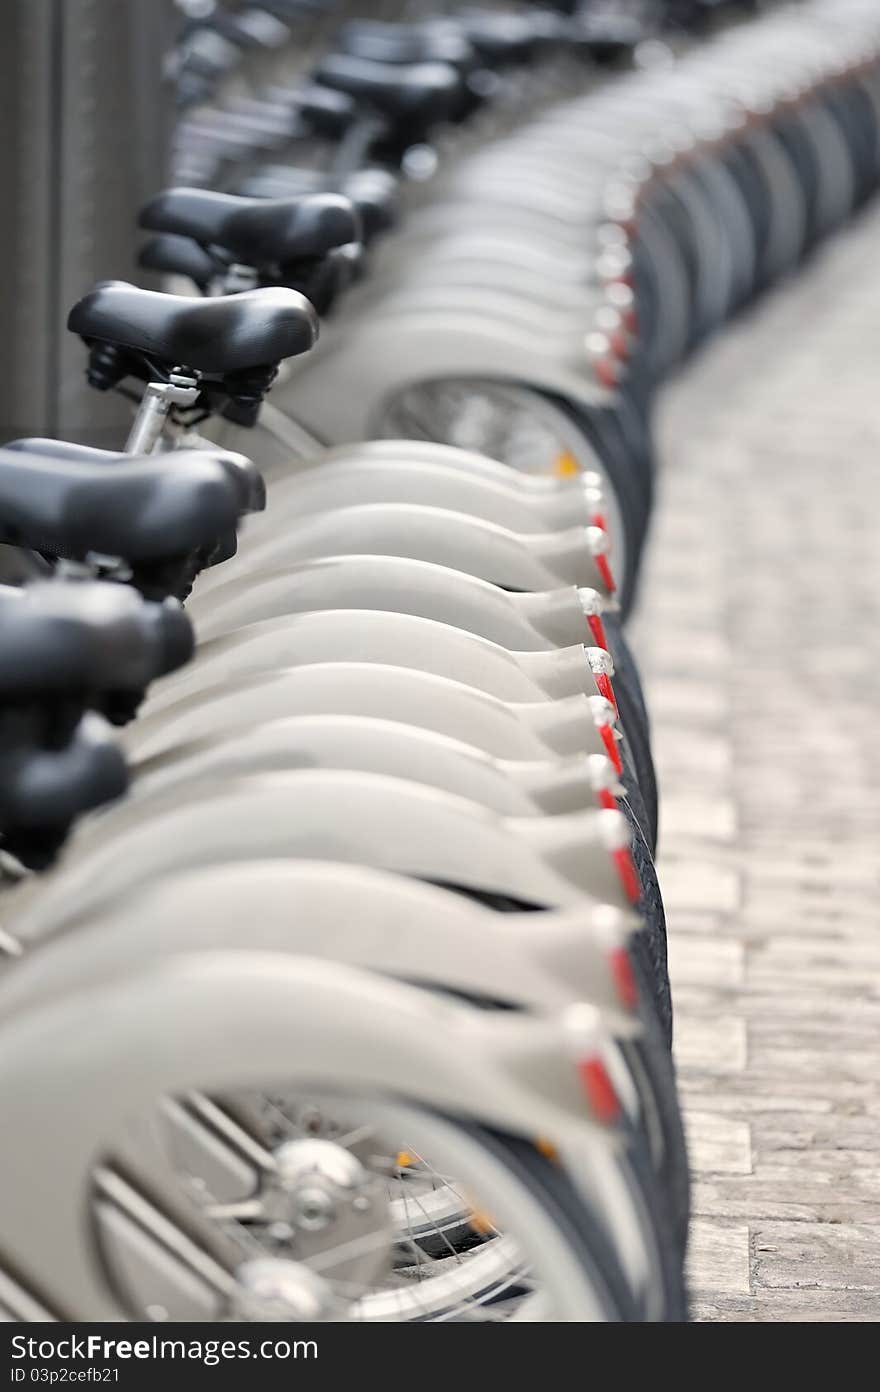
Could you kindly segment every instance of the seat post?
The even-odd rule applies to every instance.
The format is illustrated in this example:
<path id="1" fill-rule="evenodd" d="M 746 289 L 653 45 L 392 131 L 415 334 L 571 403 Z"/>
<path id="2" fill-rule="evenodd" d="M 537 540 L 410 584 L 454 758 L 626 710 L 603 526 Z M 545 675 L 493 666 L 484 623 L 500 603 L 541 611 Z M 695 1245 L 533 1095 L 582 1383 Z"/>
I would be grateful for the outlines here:
<path id="1" fill-rule="evenodd" d="M 381 114 L 371 110 L 365 110 L 342 137 L 339 141 L 330 164 L 330 172 L 337 178 L 350 174 L 363 166 L 375 144 L 389 133 L 390 123 Z"/>
<path id="2" fill-rule="evenodd" d="M 133 455 L 145 455 L 155 453 L 172 410 L 177 406 L 191 407 L 196 403 L 200 390 L 198 377 L 181 368 L 172 373 L 169 382 L 148 382 L 125 445 L 125 453 Z"/>

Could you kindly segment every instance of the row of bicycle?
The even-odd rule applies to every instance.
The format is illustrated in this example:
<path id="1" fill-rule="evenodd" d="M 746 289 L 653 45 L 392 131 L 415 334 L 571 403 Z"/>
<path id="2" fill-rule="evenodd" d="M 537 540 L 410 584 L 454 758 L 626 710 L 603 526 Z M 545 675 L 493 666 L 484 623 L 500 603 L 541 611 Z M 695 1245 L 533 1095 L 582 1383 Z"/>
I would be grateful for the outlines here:
<path id="1" fill-rule="evenodd" d="M 880 20 L 862 0 L 814 0 L 621 73 L 571 67 L 560 38 L 535 44 L 510 77 L 509 41 L 531 14 L 481 17 L 502 56 L 488 97 L 450 132 L 448 101 L 492 67 L 468 19 L 348 27 L 307 85 L 346 97 L 334 168 L 329 137 L 305 139 L 308 170 L 259 167 L 247 140 L 248 180 L 274 180 L 273 197 L 173 188 L 147 206 L 148 262 L 194 280 L 202 296 L 103 283 L 73 306 L 68 326 L 86 342 L 90 383 L 139 400 L 125 451 L 116 454 L 51 440 L 16 441 L 0 450 L 0 519 L 7 548 L 0 614 L 5 905 L 0 996 L 0 1113 L 3 1117 L 0 1307 L 12 1319 L 683 1320 L 689 1178 L 674 1080 L 663 910 L 652 859 L 658 814 L 647 711 L 620 622 L 632 599 L 651 501 L 650 395 L 661 373 L 868 196 L 880 170 Z M 235 121 L 202 117 L 197 154 Z M 429 145 L 438 165 L 431 182 L 407 181 Z M 400 136 L 415 109 L 422 156 Z M 589 89 L 554 102 L 563 75 Z M 537 113 L 518 105 L 521 92 L 545 93 Z M 391 193 L 401 202 L 400 227 L 389 230 Z"/>

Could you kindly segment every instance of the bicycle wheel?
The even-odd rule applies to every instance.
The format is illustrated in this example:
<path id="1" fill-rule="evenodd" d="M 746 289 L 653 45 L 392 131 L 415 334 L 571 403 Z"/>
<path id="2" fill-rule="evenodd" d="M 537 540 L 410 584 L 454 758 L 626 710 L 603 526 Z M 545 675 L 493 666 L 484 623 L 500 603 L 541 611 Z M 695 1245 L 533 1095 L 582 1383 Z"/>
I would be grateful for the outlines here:
<path id="1" fill-rule="evenodd" d="M 277 1092 L 233 1095 L 219 1103 L 192 1096 L 174 1106 L 176 1166 L 182 1189 L 217 1227 L 223 1243 L 240 1254 L 239 1285 L 232 1307 L 243 1318 L 295 1317 L 374 1322 L 499 1321 L 567 1318 L 611 1320 L 633 1318 L 634 1306 L 607 1237 L 552 1154 L 527 1141 L 457 1119 L 428 1114 L 416 1103 L 395 1104 L 337 1093 L 332 1098 Z M 105 1261 L 118 1273 L 134 1317 L 146 1315 L 151 1291 L 131 1279 L 106 1219 L 103 1224 Z M 512 1225 L 494 1221 L 493 1196 L 509 1186 L 519 1219 Z M 281 1281 L 290 1281 L 306 1303 L 282 1312 Z M 242 1156 L 262 1157 L 246 1180 L 239 1166 Z M 544 1253 L 537 1269 L 525 1253 L 534 1240 Z M 203 1149 L 193 1152 L 193 1125 L 203 1127 Z M 229 1170 L 219 1168 L 217 1145 L 228 1147 Z M 557 1278 L 565 1269 L 572 1288 L 564 1293 Z M 226 1187 L 225 1197 L 210 1189 L 208 1163 L 216 1187 Z M 260 1289 L 255 1292 L 253 1263 L 259 1263 Z"/>
<path id="2" fill-rule="evenodd" d="M 376 422 L 375 433 L 381 437 L 432 440 L 472 450 L 501 461 L 522 472 L 568 477 L 585 470 L 597 472 L 603 480 L 605 519 L 612 543 L 611 564 L 622 589 L 627 591 L 636 562 L 644 525 L 634 492 L 635 479 L 621 481 L 617 455 L 604 457 L 602 438 L 591 439 L 585 422 L 573 411 L 526 386 L 480 380 L 445 380 L 411 385 L 385 404 Z"/>
<path id="3" fill-rule="evenodd" d="M 34 1299 L 56 1318 L 388 1321 L 506 1320 L 601 1321 L 665 1316 L 668 1302 L 651 1277 L 654 1236 L 645 1223 L 646 1196 L 633 1187 L 621 1130 L 591 1116 L 578 1087 L 564 1043 L 580 1026 L 472 1004 L 331 964 L 260 953 L 183 954 L 131 980 L 99 974 L 87 990 L 47 996 L 3 1022 L 0 1055 L 0 1098 L 9 1127 L 0 1173 L 17 1197 L 0 1215 L 0 1247 L 10 1272 L 2 1297 L 13 1317 L 31 1319 Z M 68 1139 L 63 1152 L 45 1143 L 60 1123 Z M 234 996 L 238 1030 L 221 1029 Z M 62 1041 L 67 1041 L 64 1079 L 56 1066 Z M 47 1105 L 32 1108 L 35 1087 Z M 116 1066 L 105 1066 L 111 1043 Z"/>

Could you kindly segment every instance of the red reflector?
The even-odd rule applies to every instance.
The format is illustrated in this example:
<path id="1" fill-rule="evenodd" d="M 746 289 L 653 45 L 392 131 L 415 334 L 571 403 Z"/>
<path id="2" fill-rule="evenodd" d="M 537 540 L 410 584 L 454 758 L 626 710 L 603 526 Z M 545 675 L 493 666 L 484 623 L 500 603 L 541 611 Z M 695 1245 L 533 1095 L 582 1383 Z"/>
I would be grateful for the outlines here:
<path id="1" fill-rule="evenodd" d="M 615 592 L 616 588 L 616 584 L 607 557 L 603 555 L 597 555 L 594 557 L 597 569 L 606 588 L 610 594 Z"/>
<path id="2" fill-rule="evenodd" d="M 629 848 L 621 848 L 612 851 L 611 855 L 617 869 L 620 880 L 627 898 L 634 904 L 638 903 L 641 896 L 641 887 L 637 871 Z"/>
<path id="3" fill-rule="evenodd" d="M 607 532 L 607 521 L 604 513 L 600 512 L 594 512 L 591 517 L 591 524 Z"/>
<path id="4" fill-rule="evenodd" d="M 599 725 L 600 734 L 607 753 L 617 773 L 621 774 L 623 770 L 622 758 L 618 746 L 613 725 L 609 724 Z"/>
<path id="5" fill-rule="evenodd" d="M 597 380 L 600 384 L 608 389 L 614 389 L 617 385 L 617 372 L 615 364 L 611 358 L 597 358 L 594 362 L 594 372 Z"/>
<path id="6" fill-rule="evenodd" d="M 625 332 L 618 330 L 613 333 L 610 340 L 614 353 L 620 360 L 624 361 L 628 360 L 630 348 L 629 342 Z"/>
<path id="7" fill-rule="evenodd" d="M 578 1062 L 577 1068 L 590 1108 L 596 1119 L 606 1124 L 610 1124 L 618 1120 L 621 1114 L 621 1106 L 614 1086 L 604 1062 L 598 1057 L 593 1056 Z"/>
<path id="8" fill-rule="evenodd" d="M 597 792 L 597 802 L 599 807 L 608 810 L 618 810 L 616 797 L 613 792 L 607 789 L 599 789 Z"/>
<path id="9" fill-rule="evenodd" d="M 596 646 L 600 647 L 607 651 L 610 651 L 604 626 L 601 616 L 597 615 L 587 615 L 587 621 Z"/>
<path id="10" fill-rule="evenodd" d="M 638 987 L 630 956 L 626 948 L 621 946 L 611 950 L 609 957 L 610 966 L 618 998 L 623 1006 L 630 1011 L 637 1008 L 639 998 Z"/>
<path id="11" fill-rule="evenodd" d="M 617 712 L 617 705 L 610 677 L 607 674 L 599 673 L 594 675 L 595 684 L 600 695 L 610 702 Z"/>

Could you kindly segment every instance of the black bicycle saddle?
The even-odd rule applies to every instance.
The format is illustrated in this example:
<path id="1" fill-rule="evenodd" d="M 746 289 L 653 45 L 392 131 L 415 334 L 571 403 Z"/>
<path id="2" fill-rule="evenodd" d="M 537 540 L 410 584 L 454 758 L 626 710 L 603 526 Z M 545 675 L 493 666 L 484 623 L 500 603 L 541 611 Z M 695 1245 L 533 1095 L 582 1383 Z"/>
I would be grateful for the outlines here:
<path id="1" fill-rule="evenodd" d="M 601 12 L 593 15 L 586 13 L 573 19 L 569 31 L 569 42 L 572 47 L 582 49 L 599 65 L 613 64 L 629 57 L 639 42 L 646 37 L 645 26 L 634 16 Z"/>
<path id="2" fill-rule="evenodd" d="M 376 61 L 398 64 L 404 63 L 439 62 L 446 63 L 464 72 L 472 70 L 478 60 L 475 50 L 462 31 L 452 22 L 425 25 L 363 20 L 350 21 L 343 25 L 334 41 L 342 51 L 351 55 Z"/>
<path id="3" fill-rule="evenodd" d="M 48 457 L 80 463 L 102 465 L 111 468 L 127 467 L 133 457 L 123 453 L 93 447 L 67 441 L 36 437 L 27 437 L 8 442 L 3 449 L 38 457 Z M 198 451 L 222 466 L 238 490 L 239 504 L 242 513 L 253 513 L 263 511 L 266 505 L 266 490 L 264 478 L 252 461 L 241 453 L 219 449 Z M 181 451 L 172 456 L 179 459 Z M 158 456 L 150 456 L 158 462 Z"/>
<path id="4" fill-rule="evenodd" d="M 104 343 L 159 364 L 185 367 L 215 379 L 274 365 L 284 359 L 308 351 L 317 339 L 319 322 L 313 307 L 303 296 L 288 288 L 270 287 L 212 298 L 200 299 L 145 290 L 125 282 L 115 281 L 98 285 L 74 305 L 68 317 L 68 328 L 90 344 Z"/>
<path id="5" fill-rule="evenodd" d="M 3 848 L 32 870 L 44 869 L 51 864 L 65 840 L 75 818 L 123 795 L 128 785 L 128 771 L 122 751 L 110 738 L 99 720 L 92 716 L 81 722 L 59 749 L 17 736 L 2 738 L 2 718 L 0 722 L 0 830 Z"/>
<path id="6" fill-rule="evenodd" d="M 130 588 L 106 581 L 54 579 L 35 581 L 19 589 L 0 586 L 0 705 L 63 696 L 82 698 L 83 704 L 103 708 L 103 696 L 112 691 L 142 692 L 151 682 L 183 665 L 192 655 L 195 643 L 191 624 L 180 605 L 146 602 Z"/>
<path id="7" fill-rule="evenodd" d="M 183 33 L 185 38 L 194 32 L 205 29 L 214 34 L 219 34 L 224 40 L 245 52 L 273 51 L 284 43 L 289 32 L 279 19 L 255 6 L 240 13 L 229 12 L 216 5 L 206 18 L 195 18 L 184 25 Z"/>
<path id="8" fill-rule="evenodd" d="M 143 208 L 138 221 L 144 229 L 190 237 L 202 247 L 217 247 L 235 260 L 259 269 L 321 258 L 335 248 L 359 241 L 361 233 L 360 222 L 353 202 L 338 193 L 322 192 L 269 200 L 193 188 L 173 188 L 160 193 Z"/>
<path id="9" fill-rule="evenodd" d="M 541 32 L 523 15 L 475 11 L 459 17 L 465 36 L 484 62 L 491 66 L 501 67 L 528 62 L 543 46 Z"/>
<path id="10" fill-rule="evenodd" d="M 367 104 L 392 123 L 407 128 L 419 139 L 429 127 L 452 117 L 458 105 L 462 90 L 460 74 L 449 64 L 435 61 L 405 65 L 374 61 L 346 54 L 337 53 L 326 56 L 315 70 L 314 76 L 321 84 L 338 89 Z"/>
<path id="11" fill-rule="evenodd" d="M 399 180 L 390 172 L 377 167 L 365 167 L 346 176 L 341 185 L 341 190 L 354 204 L 361 219 L 364 240 L 367 244 L 372 238 L 390 229 L 396 221 L 398 212 Z"/>
<path id="12" fill-rule="evenodd" d="M 207 90 L 211 90 L 215 81 L 233 71 L 240 62 L 241 55 L 234 45 L 220 36 L 203 29 L 187 35 L 176 48 L 174 57 L 178 80 L 184 76 L 202 80 Z"/>
<path id="13" fill-rule="evenodd" d="M 200 290 L 205 291 L 221 269 L 216 260 L 206 251 L 189 237 L 170 234 L 161 234 L 152 238 L 139 249 L 138 263 L 144 269 L 166 274 L 174 274 L 188 277 Z"/>
<path id="14" fill-rule="evenodd" d="M 240 484 L 209 452 L 180 450 L 166 455 L 125 458 L 125 464 L 116 470 L 100 464 L 11 450 L 0 450 L 0 541 L 57 556 L 81 558 L 91 552 L 150 565 L 216 545 L 218 539 L 234 530 L 242 510 Z"/>
<path id="15" fill-rule="evenodd" d="M 391 228 L 396 221 L 398 209 L 399 181 L 390 171 L 377 166 L 368 166 L 343 176 L 337 183 L 331 183 L 332 176 L 322 171 L 302 167 L 270 164 L 250 175 L 237 186 L 237 193 L 257 199 L 293 197 L 333 188 L 351 201 L 360 219 L 362 242 L 366 245 L 376 236 Z M 182 254 L 175 265 L 160 266 L 156 263 L 155 269 L 166 269 L 189 275 L 198 284 L 197 276 L 183 266 L 188 258 Z M 169 259 L 175 256 L 175 247 L 168 246 L 156 254 Z M 204 254 L 193 242 L 188 243 L 199 256 Z M 150 269 L 150 262 L 143 258 L 141 264 Z M 176 243 L 187 239 L 167 238 Z M 199 268 L 193 260 L 193 268 L 198 272 Z"/>
<path id="16" fill-rule="evenodd" d="M 326 139 L 337 139 L 351 126 L 358 116 L 357 103 L 346 92 L 316 83 L 307 83 L 295 92 L 295 105 L 297 113 L 316 135 Z"/>

